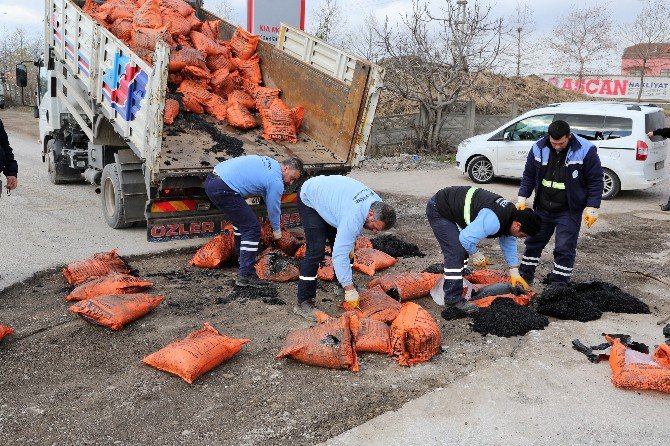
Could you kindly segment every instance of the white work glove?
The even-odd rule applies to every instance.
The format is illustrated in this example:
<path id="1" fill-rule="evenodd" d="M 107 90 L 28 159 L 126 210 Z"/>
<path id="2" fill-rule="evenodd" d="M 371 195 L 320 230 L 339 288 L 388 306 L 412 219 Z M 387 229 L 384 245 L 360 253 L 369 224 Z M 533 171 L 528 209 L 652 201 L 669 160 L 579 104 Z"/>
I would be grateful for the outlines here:
<path id="1" fill-rule="evenodd" d="M 586 207 L 583 216 L 585 225 L 586 224 L 587 228 L 589 228 L 597 221 L 598 217 L 598 211 L 596 208 L 590 207 Z"/>
<path id="2" fill-rule="evenodd" d="M 276 240 L 278 240 L 282 238 L 282 234 L 281 230 L 277 230 L 273 231 L 273 238 Z"/>
<path id="3" fill-rule="evenodd" d="M 526 197 L 520 196 L 518 196 L 517 199 L 516 208 L 519 210 L 524 210 L 526 207 Z"/>
<path id="4" fill-rule="evenodd" d="M 354 309 L 359 307 L 359 305 L 360 299 L 359 294 L 355 288 L 354 288 L 350 290 L 345 290 L 344 297 L 345 295 L 345 302 L 349 308 Z"/>
<path id="5" fill-rule="evenodd" d="M 525 280 L 521 277 L 519 272 L 518 267 L 511 267 L 509 270 L 510 278 L 510 282 L 513 287 L 517 287 L 515 286 L 520 285 L 526 290 L 528 290 L 529 286 Z"/>
<path id="6" fill-rule="evenodd" d="M 475 252 L 476 253 L 470 254 L 469 258 L 468 265 L 478 267 L 484 267 L 492 264 L 481 252 L 477 251 Z"/>

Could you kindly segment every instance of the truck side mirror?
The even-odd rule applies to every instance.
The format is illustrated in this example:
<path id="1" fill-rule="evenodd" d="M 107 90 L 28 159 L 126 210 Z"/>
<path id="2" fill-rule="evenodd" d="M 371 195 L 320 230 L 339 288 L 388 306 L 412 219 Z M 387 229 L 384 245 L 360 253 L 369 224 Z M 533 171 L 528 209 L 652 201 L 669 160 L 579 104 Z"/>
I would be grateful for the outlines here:
<path id="1" fill-rule="evenodd" d="M 18 87 L 26 87 L 28 82 L 27 69 L 25 65 L 26 64 L 20 63 L 16 65 L 16 83 Z"/>

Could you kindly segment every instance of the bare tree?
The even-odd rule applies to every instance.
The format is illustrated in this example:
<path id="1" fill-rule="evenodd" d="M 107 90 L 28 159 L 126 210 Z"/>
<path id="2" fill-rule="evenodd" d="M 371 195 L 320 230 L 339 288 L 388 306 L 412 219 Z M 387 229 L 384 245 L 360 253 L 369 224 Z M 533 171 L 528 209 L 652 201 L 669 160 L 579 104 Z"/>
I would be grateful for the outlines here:
<path id="1" fill-rule="evenodd" d="M 389 91 L 418 104 L 420 112 L 419 135 L 421 144 L 425 150 L 436 151 L 442 146 L 440 133 L 447 115 L 459 99 L 477 89 L 477 82 L 482 73 L 493 69 L 501 50 L 502 20 L 490 18 L 491 7 L 483 7 L 477 2 L 471 2 L 472 6 L 468 6 L 466 0 L 444 0 L 441 18 L 430 13 L 425 2 L 413 0 L 412 12 L 403 16 L 397 25 L 391 27 L 388 18 L 379 33 L 386 55 L 383 65 L 387 71 L 385 85 Z"/>
<path id="2" fill-rule="evenodd" d="M 628 47 L 626 53 L 634 63 L 627 68 L 639 71 L 640 75 L 640 87 L 638 93 L 637 101 L 640 101 L 642 96 L 645 76 L 650 69 L 650 61 L 662 57 L 667 58 L 670 45 L 670 8 L 665 0 L 646 1 L 642 10 L 632 22 L 622 26 L 621 39 Z"/>
<path id="3" fill-rule="evenodd" d="M 533 40 L 535 29 L 534 11 L 526 1 L 517 1 L 515 7 L 514 14 L 508 24 L 508 29 L 505 36 L 505 59 L 511 61 L 515 75 L 519 78 L 535 61 L 535 57 L 538 51 L 538 47 Z"/>
<path id="4" fill-rule="evenodd" d="M 342 27 L 343 21 L 342 11 L 338 0 L 325 0 L 321 7 L 314 11 L 315 17 L 313 21 L 315 24 L 310 31 L 313 34 L 318 38 L 330 43 L 336 44 L 341 37 L 339 31 Z"/>
<path id="5" fill-rule="evenodd" d="M 364 19 L 362 25 L 349 33 L 349 37 L 345 43 L 345 47 L 355 54 L 367 60 L 377 63 L 382 55 L 384 50 L 379 43 L 378 35 L 380 26 L 374 14 L 370 12 Z"/>
<path id="6" fill-rule="evenodd" d="M 226 20 L 230 20 L 233 18 L 234 12 L 233 8 L 231 4 L 230 0 L 215 0 L 214 5 L 213 12 L 215 12 L 217 16 L 221 18 Z"/>
<path id="7" fill-rule="evenodd" d="M 582 85 L 584 76 L 604 59 L 608 52 L 614 48 L 612 37 L 612 19 L 608 8 L 598 4 L 582 8 L 573 5 L 569 8 L 571 12 L 565 16 L 554 27 L 548 39 L 548 46 L 556 53 L 547 57 L 558 69 L 575 72 L 578 78 L 578 86 Z"/>
<path id="8" fill-rule="evenodd" d="M 9 83 L 14 83 L 13 72 L 14 74 L 16 64 L 23 62 L 30 62 L 36 60 L 42 52 L 42 40 L 41 36 L 31 34 L 23 26 L 10 31 L 5 28 L 0 29 L 0 74 L 3 74 L 3 80 Z M 36 90 L 37 77 L 32 64 L 26 63 L 29 72 L 28 85 L 26 89 L 25 99 L 30 103 L 34 102 L 32 95 Z M 22 98 L 19 96 L 9 96 L 15 102 L 22 102 Z M 7 89 L 14 92 L 18 91 L 13 85 Z"/>

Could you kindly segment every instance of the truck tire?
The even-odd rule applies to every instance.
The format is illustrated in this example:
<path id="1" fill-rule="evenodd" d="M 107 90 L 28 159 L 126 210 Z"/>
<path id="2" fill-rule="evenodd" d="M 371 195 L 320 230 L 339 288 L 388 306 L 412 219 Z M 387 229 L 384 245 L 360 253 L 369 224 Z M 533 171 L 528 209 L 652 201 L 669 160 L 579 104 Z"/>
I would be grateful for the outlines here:
<path id="1" fill-rule="evenodd" d="M 79 171 L 71 168 L 66 164 L 62 162 L 60 152 L 55 145 L 61 143 L 55 139 L 50 139 L 47 143 L 47 151 L 46 158 L 49 181 L 53 184 L 58 185 L 83 181 Z"/>
<path id="2" fill-rule="evenodd" d="M 108 225 L 114 229 L 118 229 L 130 227 L 132 223 L 127 223 L 125 219 L 118 166 L 114 163 L 110 163 L 105 166 L 102 172 L 101 179 L 101 200 L 103 215 Z"/>
<path id="3" fill-rule="evenodd" d="M 614 172 L 609 169 L 603 169 L 604 173 L 604 187 L 602 197 L 603 200 L 613 199 L 620 191 L 621 189 L 620 181 L 618 177 Z"/>
<path id="4" fill-rule="evenodd" d="M 490 183 L 494 177 L 493 168 L 492 164 L 489 159 L 480 155 L 473 158 L 468 164 L 467 171 L 469 176 L 472 181 L 478 184 Z"/>

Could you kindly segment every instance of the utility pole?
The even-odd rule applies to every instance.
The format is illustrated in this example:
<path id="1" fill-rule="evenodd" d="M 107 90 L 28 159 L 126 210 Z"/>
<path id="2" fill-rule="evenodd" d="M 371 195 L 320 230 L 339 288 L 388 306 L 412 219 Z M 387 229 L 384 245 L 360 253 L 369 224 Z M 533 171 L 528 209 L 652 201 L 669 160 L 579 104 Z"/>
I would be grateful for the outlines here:
<path id="1" fill-rule="evenodd" d="M 457 0 L 460 18 L 456 23 L 457 31 L 457 46 L 459 54 L 461 65 L 464 71 L 468 71 L 466 58 L 464 46 L 465 44 L 465 28 L 466 22 L 467 0 Z"/>
<path id="2" fill-rule="evenodd" d="M 516 77 L 520 77 L 520 73 L 521 51 L 521 37 L 522 27 L 518 27 L 517 30 L 517 42 L 516 73 Z"/>

